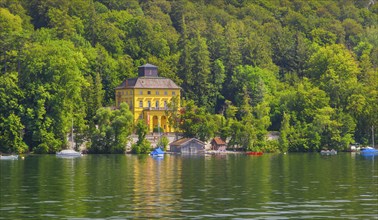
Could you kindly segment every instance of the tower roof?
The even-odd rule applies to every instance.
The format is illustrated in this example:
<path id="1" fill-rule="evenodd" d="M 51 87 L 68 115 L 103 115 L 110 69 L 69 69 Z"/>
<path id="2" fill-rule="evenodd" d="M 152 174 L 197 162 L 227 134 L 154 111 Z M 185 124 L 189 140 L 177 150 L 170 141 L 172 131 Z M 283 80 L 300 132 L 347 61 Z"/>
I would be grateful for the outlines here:
<path id="1" fill-rule="evenodd" d="M 138 67 L 139 68 L 147 67 L 148 68 L 156 68 L 157 70 L 158 67 L 154 65 L 147 63 L 143 65 Z"/>
<path id="2" fill-rule="evenodd" d="M 148 63 L 144 65 L 138 67 L 138 76 L 140 77 L 144 76 L 145 77 L 157 77 L 158 75 L 158 67 Z"/>
<path id="3" fill-rule="evenodd" d="M 138 75 L 140 75 L 136 78 L 130 78 L 123 81 L 116 89 L 133 88 L 137 88 L 158 89 L 182 89 L 178 86 L 170 79 L 158 76 L 158 72 L 157 71 L 158 67 L 148 63 L 146 64 L 138 67 Z"/>

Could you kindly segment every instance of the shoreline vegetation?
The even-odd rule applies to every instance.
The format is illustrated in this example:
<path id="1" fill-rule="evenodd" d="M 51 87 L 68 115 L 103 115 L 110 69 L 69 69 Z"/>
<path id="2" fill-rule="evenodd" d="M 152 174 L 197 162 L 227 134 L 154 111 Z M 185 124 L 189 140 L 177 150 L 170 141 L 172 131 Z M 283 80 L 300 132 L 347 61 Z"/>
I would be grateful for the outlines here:
<path id="1" fill-rule="evenodd" d="M 114 90 L 124 80 L 138 76 L 138 67 L 148 62 L 159 67 L 159 76 L 169 78 L 181 88 L 181 108 L 165 112 L 170 124 L 182 133 L 182 137 L 194 137 L 204 142 L 218 136 L 227 141 L 229 147 L 241 146 L 246 151 L 281 152 L 318 152 L 324 148 L 345 152 L 353 142 L 366 146 L 371 144 L 372 136 L 371 127 L 378 127 L 378 3 L 374 0 L 313 1 L 291 0 L 260 0 L 256 1 L 238 0 L 177 0 L 142 1 L 134 0 L 93 0 L 89 1 L 73 0 L 17 0 L 15 1 L 0 1 L 0 153 L 25 153 L 52 154 L 68 147 L 72 123 L 76 147 L 84 145 L 89 153 L 125 153 L 132 134 L 138 135 L 139 139 L 130 148 L 135 153 L 148 153 L 152 144 L 146 140 L 146 125 L 135 121 L 128 105 L 115 103 Z M 280 132 L 276 140 L 271 141 L 267 139 L 268 132 Z M 173 100 L 170 106 L 176 106 Z"/>

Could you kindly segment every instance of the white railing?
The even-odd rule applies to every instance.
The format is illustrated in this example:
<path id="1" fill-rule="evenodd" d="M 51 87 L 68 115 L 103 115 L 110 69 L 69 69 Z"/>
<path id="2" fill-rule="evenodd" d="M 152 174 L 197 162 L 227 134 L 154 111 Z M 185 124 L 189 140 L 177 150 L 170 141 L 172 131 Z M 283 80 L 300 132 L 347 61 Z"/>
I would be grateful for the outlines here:
<path id="1" fill-rule="evenodd" d="M 169 110 L 169 108 L 167 107 L 145 107 L 144 110 Z"/>

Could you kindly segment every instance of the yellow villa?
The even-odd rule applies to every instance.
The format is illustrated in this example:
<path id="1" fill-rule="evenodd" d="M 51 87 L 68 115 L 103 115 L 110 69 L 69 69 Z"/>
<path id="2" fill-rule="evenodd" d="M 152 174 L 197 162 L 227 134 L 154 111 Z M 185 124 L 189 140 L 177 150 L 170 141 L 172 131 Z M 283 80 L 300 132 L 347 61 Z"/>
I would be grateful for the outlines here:
<path id="1" fill-rule="evenodd" d="M 164 132 L 174 132 L 174 128 L 170 126 L 166 115 L 166 111 L 168 108 L 168 103 L 171 102 L 172 98 L 176 96 L 180 97 L 180 87 L 178 86 L 170 79 L 158 76 L 158 67 L 150 64 L 146 64 L 138 68 L 138 77 L 124 80 L 115 90 L 116 103 L 118 107 L 122 102 L 126 102 L 129 106 L 134 116 L 135 121 L 143 118 L 148 125 L 150 133 L 151 132 L 160 125 L 160 127 L 164 129 Z"/>

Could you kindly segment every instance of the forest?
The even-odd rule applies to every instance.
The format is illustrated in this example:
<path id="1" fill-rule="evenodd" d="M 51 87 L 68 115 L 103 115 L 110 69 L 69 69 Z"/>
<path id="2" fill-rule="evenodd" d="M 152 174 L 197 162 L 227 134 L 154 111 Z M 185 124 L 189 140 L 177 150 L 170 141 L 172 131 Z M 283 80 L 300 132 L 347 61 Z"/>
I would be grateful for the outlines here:
<path id="1" fill-rule="evenodd" d="M 373 126 L 378 127 L 378 2 L 374 0 L 326 0 L 318 1 L 284 0 L 0 0 L 0 152 L 18 152 L 53 153 L 68 146 L 67 136 L 70 132 L 73 120 L 76 144 L 87 143 L 90 153 L 123 153 L 129 136 L 134 131 L 132 115 L 126 104 L 115 110 L 108 108 L 115 105 L 114 89 L 126 78 L 137 76 L 137 67 L 148 62 L 159 67 L 159 76 L 170 78 L 182 88 L 182 101 L 184 108 L 178 109 L 181 114 L 170 113 L 170 120 L 187 137 L 196 137 L 205 141 L 219 135 L 228 140 L 230 146 L 238 146 L 248 150 L 260 150 L 272 152 L 313 152 L 327 147 L 345 151 L 351 143 L 371 144 Z M 267 134 L 272 131 L 279 131 L 279 140 L 267 141 Z"/>

